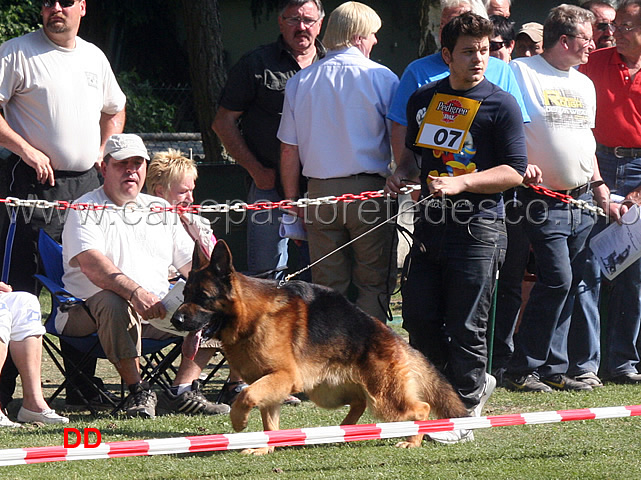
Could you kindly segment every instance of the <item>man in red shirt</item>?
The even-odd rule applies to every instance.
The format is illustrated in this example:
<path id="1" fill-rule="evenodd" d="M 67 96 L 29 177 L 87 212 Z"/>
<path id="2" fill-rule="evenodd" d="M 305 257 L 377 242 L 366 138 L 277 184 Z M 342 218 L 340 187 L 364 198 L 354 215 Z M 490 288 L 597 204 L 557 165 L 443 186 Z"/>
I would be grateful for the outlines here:
<path id="1" fill-rule="evenodd" d="M 596 89 L 597 105 L 594 133 L 597 143 L 597 156 L 602 176 L 612 193 L 625 197 L 621 215 L 632 205 L 641 202 L 641 86 L 641 75 L 637 75 L 641 66 L 641 0 L 624 0 L 617 11 L 614 23 L 616 46 L 592 52 L 588 63 L 580 66 L 580 71 L 593 80 Z M 641 384 L 641 375 L 638 370 L 641 351 L 637 343 L 641 327 L 641 261 L 637 261 L 612 280 L 608 306 L 607 353 L 604 362 L 604 375 L 612 382 Z M 585 322 L 573 320 L 569 340 L 570 362 L 576 376 L 595 374 L 599 367 L 599 327 L 598 304 L 600 281 L 600 272 L 595 258 L 588 258 L 584 279 L 585 287 L 578 297 L 579 310 L 575 309 L 575 317 L 585 316 Z M 605 221 L 601 221 L 600 229 L 596 227 L 597 232 L 605 226 Z"/>

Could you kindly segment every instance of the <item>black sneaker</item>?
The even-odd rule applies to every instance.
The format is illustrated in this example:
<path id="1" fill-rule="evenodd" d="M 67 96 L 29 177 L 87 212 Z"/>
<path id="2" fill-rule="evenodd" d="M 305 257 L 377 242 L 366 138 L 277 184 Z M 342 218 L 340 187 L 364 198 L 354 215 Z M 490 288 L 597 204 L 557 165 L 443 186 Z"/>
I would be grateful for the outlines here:
<path id="1" fill-rule="evenodd" d="M 541 378 L 541 382 L 555 389 L 565 391 L 592 391 L 593 387 L 584 382 L 575 380 L 565 375 L 561 374 L 557 374 L 547 377 Z"/>
<path id="2" fill-rule="evenodd" d="M 151 418 L 155 418 L 155 410 L 157 402 L 157 398 L 155 392 L 151 391 L 149 384 L 145 381 L 142 381 L 129 387 L 131 394 L 127 399 L 123 407 L 126 416 L 131 418 L 136 417 Z"/>
<path id="3" fill-rule="evenodd" d="M 216 415 L 229 413 L 230 409 L 229 405 L 223 403 L 219 404 L 212 403 L 206 399 L 200 391 L 200 383 L 197 379 L 192 382 L 191 390 L 186 391 L 179 395 L 173 395 L 170 391 L 165 391 L 159 396 L 157 408 L 159 413 L 164 414 L 171 413 L 194 414 Z"/>
<path id="4" fill-rule="evenodd" d="M 552 388 L 539 380 L 538 376 L 534 374 L 530 374 L 518 377 L 514 377 L 507 374 L 503 376 L 505 387 L 511 390 L 525 392 L 551 392 Z"/>

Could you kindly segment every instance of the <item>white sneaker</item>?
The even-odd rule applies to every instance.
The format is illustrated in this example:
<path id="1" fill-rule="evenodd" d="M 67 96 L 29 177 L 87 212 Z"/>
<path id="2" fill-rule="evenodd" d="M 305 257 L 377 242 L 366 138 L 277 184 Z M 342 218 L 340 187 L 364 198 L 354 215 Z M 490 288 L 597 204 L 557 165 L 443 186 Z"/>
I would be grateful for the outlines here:
<path id="1" fill-rule="evenodd" d="M 468 442 L 474 441 L 474 435 L 473 430 L 463 429 L 447 431 L 440 432 L 428 433 L 427 436 L 433 441 L 444 444 L 452 444 Z"/>
<path id="2" fill-rule="evenodd" d="M 21 427 L 21 425 L 10 420 L 4 413 L 0 408 L 0 427 L 10 427 L 14 428 Z"/>
<path id="3" fill-rule="evenodd" d="M 69 418 L 57 414 L 53 409 L 49 409 L 42 412 L 35 412 L 21 407 L 17 416 L 18 421 L 24 423 L 33 423 L 37 422 L 47 424 L 63 424 L 69 423 Z"/>
<path id="4" fill-rule="evenodd" d="M 479 401 L 478 405 L 471 410 L 471 416 L 480 417 L 483 408 L 489 398 L 493 392 L 497 384 L 496 378 L 492 375 L 486 372 L 486 377 L 485 382 L 484 389 Z"/>

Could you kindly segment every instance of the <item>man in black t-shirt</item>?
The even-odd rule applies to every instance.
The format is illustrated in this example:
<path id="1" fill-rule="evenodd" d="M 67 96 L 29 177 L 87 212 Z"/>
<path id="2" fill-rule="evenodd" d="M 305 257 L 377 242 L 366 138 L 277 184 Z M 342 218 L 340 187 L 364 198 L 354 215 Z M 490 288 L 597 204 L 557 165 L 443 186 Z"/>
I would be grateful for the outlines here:
<path id="1" fill-rule="evenodd" d="M 321 30 L 324 14 L 322 0 L 285 0 L 278 17 L 278 22 L 281 34 L 276 42 L 259 47 L 243 56 L 230 71 L 212 127 L 231 157 L 248 172 L 250 179 L 247 203 L 283 201 L 283 194 L 278 171 L 280 156 L 280 143 L 276 135 L 280 122 L 284 99 L 285 84 L 299 71 L 325 55 L 325 49 L 317 39 Z M 278 209 L 254 211 L 249 215 L 247 227 L 247 254 L 248 272 L 255 274 L 285 266 L 288 262 L 288 240 L 280 236 L 280 218 L 282 214 Z M 306 247 L 300 253 L 307 256 Z M 280 271 L 278 278 L 285 273 Z"/>
<path id="2" fill-rule="evenodd" d="M 424 197 L 431 195 L 421 206 L 415 229 L 418 239 L 411 252 L 411 266 L 403 291 L 403 326 L 409 333 L 411 343 L 441 369 L 457 391 L 473 416 L 479 416 L 497 381 L 485 372 L 487 364 L 486 329 L 497 270 L 504 256 L 507 241 L 501 192 L 522 183 L 527 168 L 526 147 L 520 110 L 514 97 L 487 81 L 484 76 L 489 56 L 489 39 L 493 33 L 492 23 L 475 14 L 467 13 L 454 19 L 444 27 L 442 34 L 442 55 L 450 70 L 450 77 L 421 87 L 408 101 L 406 148 L 393 175 L 388 178 L 386 190 L 394 194 L 411 179 L 420 178 Z M 430 434 L 431 439 L 444 443 L 454 443 L 474 439 L 471 430 L 457 430 Z"/>

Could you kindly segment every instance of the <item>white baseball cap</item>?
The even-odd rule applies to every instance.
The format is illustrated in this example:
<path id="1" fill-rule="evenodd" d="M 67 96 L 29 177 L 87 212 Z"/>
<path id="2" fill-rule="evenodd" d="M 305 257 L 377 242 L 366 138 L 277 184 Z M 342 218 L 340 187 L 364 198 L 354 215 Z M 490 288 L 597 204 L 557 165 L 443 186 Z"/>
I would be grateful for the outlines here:
<path id="1" fill-rule="evenodd" d="M 138 135 L 132 134 L 116 134 L 111 136 L 110 136 L 105 145 L 104 156 L 111 155 L 111 157 L 118 161 L 133 157 L 143 157 L 146 161 L 150 159 L 148 152 L 142 140 Z"/>

